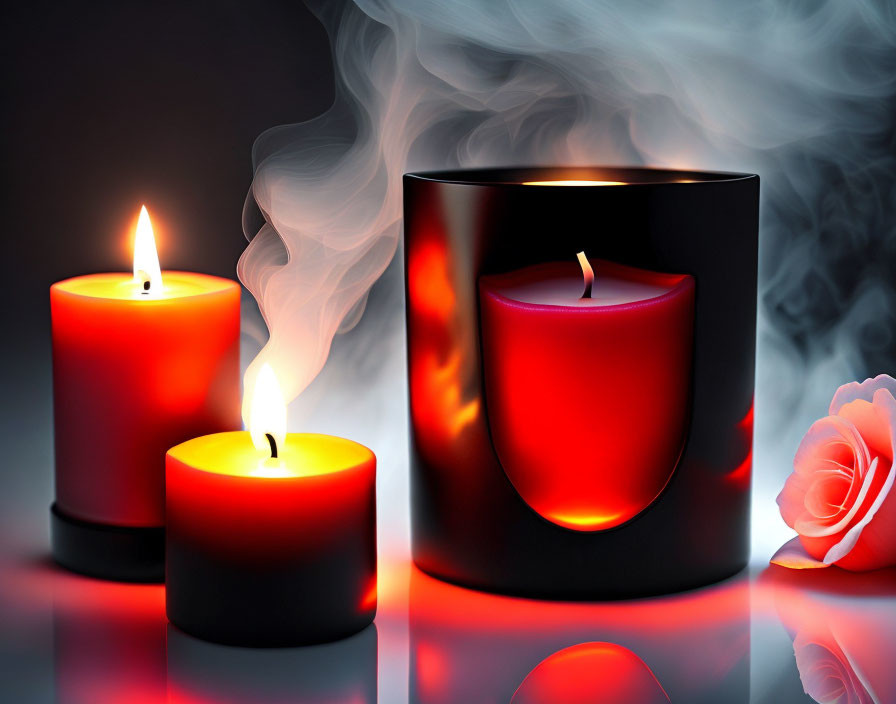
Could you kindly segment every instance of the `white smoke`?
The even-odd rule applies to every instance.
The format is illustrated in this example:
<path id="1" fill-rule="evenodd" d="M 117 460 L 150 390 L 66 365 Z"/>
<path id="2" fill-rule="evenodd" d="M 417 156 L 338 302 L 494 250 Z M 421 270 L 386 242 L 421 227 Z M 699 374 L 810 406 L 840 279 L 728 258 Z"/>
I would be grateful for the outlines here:
<path id="1" fill-rule="evenodd" d="M 290 400 L 313 385 L 297 404 L 303 425 L 368 436 L 387 472 L 379 493 L 387 499 L 386 533 L 400 541 L 406 530 L 406 430 L 400 266 L 392 266 L 382 283 L 377 319 L 365 316 L 360 327 L 336 343 L 330 373 L 312 384 L 328 358 L 335 335 L 360 321 L 371 287 L 383 274 L 398 248 L 401 224 L 401 176 L 405 171 L 510 164 L 626 164 L 756 172 L 763 177 L 756 515 L 766 536 L 766 519 L 775 519 L 774 499 L 799 436 L 842 382 L 883 371 L 896 371 L 892 284 L 894 195 L 893 118 L 896 90 L 896 19 L 892 4 L 857 0 L 673 3 L 566 0 L 359 0 L 351 6 L 319 0 L 314 9 L 332 37 L 338 99 L 331 110 L 311 122 L 274 128 L 260 136 L 254 148 L 255 177 L 247 210 L 246 231 L 251 241 L 239 264 L 239 275 L 259 303 L 271 337 L 247 371 L 246 389 L 263 361 L 272 364 Z M 260 228 L 253 224 L 255 204 L 264 219 Z"/>

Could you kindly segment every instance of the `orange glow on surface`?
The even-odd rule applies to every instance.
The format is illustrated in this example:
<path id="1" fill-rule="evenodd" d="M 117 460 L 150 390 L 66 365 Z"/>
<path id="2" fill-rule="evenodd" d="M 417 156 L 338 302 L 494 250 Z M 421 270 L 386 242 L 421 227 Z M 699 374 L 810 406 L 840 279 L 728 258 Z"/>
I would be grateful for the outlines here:
<path id="1" fill-rule="evenodd" d="M 523 182 L 522 185 L 537 186 L 602 186 L 625 185 L 625 182 L 615 181 L 591 180 L 546 180 L 542 181 L 531 181 Z"/>
<path id="2" fill-rule="evenodd" d="M 269 447 L 266 441 L 263 450 L 257 450 L 247 431 L 233 431 L 194 438 L 169 450 L 168 455 L 176 461 L 203 472 L 237 477 L 298 478 L 333 474 L 372 464 L 376 461 L 372 452 L 362 445 L 346 439 L 320 434 L 294 433 L 285 434 L 279 449 L 279 462 L 273 461 L 282 471 L 274 473 L 259 473 L 259 466 L 265 467 L 269 460 Z"/>
<path id="3" fill-rule="evenodd" d="M 726 480 L 735 485 L 744 487 L 748 485 L 751 479 L 753 454 L 751 450 L 743 462 L 726 475 Z"/>
<path id="4" fill-rule="evenodd" d="M 625 513 L 619 512 L 603 515 L 591 513 L 583 513 L 579 515 L 556 512 L 549 512 L 548 517 L 554 522 L 563 526 L 575 529 L 594 530 L 612 526 L 618 524 L 619 520 Z"/>
<path id="5" fill-rule="evenodd" d="M 440 320 L 448 320 L 455 308 L 455 295 L 448 268 L 444 246 L 436 242 L 430 242 L 417 249 L 408 265 L 409 277 L 408 283 L 410 300 L 416 310 Z"/>
<path id="6" fill-rule="evenodd" d="M 450 687 L 450 677 L 449 660 L 446 653 L 442 652 L 438 646 L 425 640 L 416 643 L 413 653 L 414 661 L 413 671 L 417 681 L 418 688 L 423 692 L 441 692 Z"/>
<path id="7" fill-rule="evenodd" d="M 538 704 L 548 702 L 567 704 L 591 704 L 598 702 L 605 704 L 658 704 L 669 702 L 669 698 L 654 674 L 643 660 L 630 650 L 614 643 L 602 642 L 587 642 L 563 649 L 547 657 L 529 673 L 512 698 L 511 704 Z"/>
<path id="8" fill-rule="evenodd" d="M 415 404 L 414 412 L 415 420 L 421 428 L 425 428 L 429 439 L 439 438 L 441 442 L 447 442 L 457 437 L 465 428 L 476 420 L 480 411 L 480 402 L 478 398 L 464 400 L 459 376 L 461 357 L 459 352 L 454 352 L 444 364 L 439 364 L 437 355 L 429 354 L 422 356 L 418 371 L 414 372 L 415 395 L 416 399 L 427 399 L 427 404 Z"/>
<path id="9" fill-rule="evenodd" d="M 740 433 L 742 442 L 745 448 L 747 453 L 743 461 L 732 470 L 725 475 L 725 479 L 730 483 L 741 488 L 745 488 L 749 486 L 752 474 L 753 451 L 752 447 L 753 435 L 754 413 L 755 401 L 752 401 L 747 412 L 741 420 L 737 422 L 737 427 Z"/>
<path id="10" fill-rule="evenodd" d="M 505 633 L 516 639 L 526 634 L 539 638 L 564 629 L 602 628 L 615 632 L 621 630 L 658 637 L 689 628 L 715 628 L 748 620 L 750 585 L 745 575 L 703 589 L 644 599 L 594 602 L 573 602 L 540 600 L 475 591 L 439 580 L 410 565 L 411 615 L 437 630 L 470 632 L 480 634 Z M 389 603 L 387 597 L 382 597 L 384 604 Z"/>
<path id="11" fill-rule="evenodd" d="M 134 281 L 147 295 L 159 294 L 162 290 L 162 279 L 159 261 L 152 225 L 145 206 L 141 206 L 135 233 L 133 265 Z"/>
<path id="12" fill-rule="evenodd" d="M 375 608 L 377 604 L 378 588 L 376 576 L 374 577 L 369 587 L 362 598 L 361 606 L 363 610 Z"/>

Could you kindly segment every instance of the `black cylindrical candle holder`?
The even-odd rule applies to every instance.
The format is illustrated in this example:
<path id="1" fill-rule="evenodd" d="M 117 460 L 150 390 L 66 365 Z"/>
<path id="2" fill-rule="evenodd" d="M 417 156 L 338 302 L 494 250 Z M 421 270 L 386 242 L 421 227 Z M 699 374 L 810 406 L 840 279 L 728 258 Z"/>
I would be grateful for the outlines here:
<path id="1" fill-rule="evenodd" d="M 585 168 L 512 168 L 407 174 L 404 178 L 406 291 L 411 429 L 412 552 L 417 565 L 434 576 L 477 588 L 533 596 L 561 598 L 617 598 L 684 589 L 721 579 L 740 570 L 747 563 L 755 352 L 759 178 L 755 175 L 650 169 L 589 167 Z M 517 365 L 521 344 L 539 347 L 539 334 L 519 335 L 496 356 L 482 309 L 485 283 L 515 281 L 519 272 L 570 262 L 581 251 L 613 268 L 628 267 L 673 286 L 693 286 L 685 318 L 692 328 L 679 333 L 673 362 L 662 364 L 663 345 L 656 345 L 652 374 L 639 375 L 623 365 L 611 388 L 630 390 L 624 399 L 608 397 L 607 388 L 585 384 L 526 400 L 526 387 L 552 370 L 544 354 L 542 368 Z M 519 467 L 530 456 L 550 459 L 552 445 L 565 463 L 572 456 L 580 471 L 617 472 L 606 492 L 629 491 L 650 474 L 653 486 L 640 492 L 650 497 L 623 515 L 558 519 L 522 490 L 520 476 L 568 472 L 568 467 Z M 562 415 L 582 408 L 581 398 L 594 400 L 584 407 L 598 425 L 621 399 L 628 410 L 666 402 L 669 421 L 664 449 L 646 469 L 642 444 L 653 443 L 655 434 L 639 433 L 637 414 L 621 442 L 631 444 L 631 465 L 623 447 L 619 467 L 599 466 L 600 450 L 577 436 L 522 434 L 518 420 L 536 412 Z M 578 497 L 586 508 L 595 484 L 578 486 L 573 472 L 569 480 L 555 478 L 550 490 Z M 591 349 L 583 348 L 556 364 L 580 364 L 587 372 Z M 508 452 L 503 436 L 517 424 L 517 453 Z M 527 372 L 509 380 L 499 355 Z M 514 389 L 514 405 L 489 394 L 494 389 Z M 685 383 L 650 386 L 656 375 Z M 618 343 L 611 337 L 594 339 L 603 349 Z M 677 394 L 672 403 L 663 390 L 674 386 Z"/>
<path id="2" fill-rule="evenodd" d="M 166 608 L 168 619 L 180 629 L 199 638 L 228 645 L 260 647 L 305 645 L 339 639 L 361 630 L 373 621 L 377 602 L 375 480 L 375 457 L 371 451 L 357 443 L 324 435 L 288 434 L 279 447 L 279 458 L 260 460 L 247 431 L 200 437 L 170 449 L 166 462 Z"/>

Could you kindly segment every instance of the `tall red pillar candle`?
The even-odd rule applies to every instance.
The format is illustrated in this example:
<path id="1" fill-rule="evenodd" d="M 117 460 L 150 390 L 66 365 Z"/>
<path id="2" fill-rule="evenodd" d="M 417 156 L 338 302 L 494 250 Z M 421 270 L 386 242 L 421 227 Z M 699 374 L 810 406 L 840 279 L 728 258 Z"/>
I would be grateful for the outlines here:
<path id="1" fill-rule="evenodd" d="M 63 566 L 94 576 L 133 581 L 162 581 L 164 566 L 164 453 L 173 445 L 196 435 L 240 428 L 239 383 L 240 288 L 236 282 L 202 274 L 159 270 L 149 221 L 144 208 L 138 227 L 134 274 L 114 273 L 82 276 L 59 282 L 51 286 L 56 474 L 56 501 L 53 508 L 53 555 Z"/>
<path id="2" fill-rule="evenodd" d="M 375 455 L 359 443 L 331 436 L 285 432 L 285 406 L 277 421 L 258 429 L 253 399 L 248 431 L 213 434 L 191 440 L 172 448 L 167 455 L 166 607 L 169 620 L 184 632 L 209 641 L 242 646 L 293 646 L 333 640 L 355 633 L 371 623 L 376 612 L 376 562 Z M 280 392 L 262 388 L 277 383 L 270 368 L 265 364 L 258 375 L 254 399 L 268 393 L 276 402 Z"/>
<path id="3" fill-rule="evenodd" d="M 543 518 L 566 528 L 582 531 L 604 530 L 627 522 L 650 505 L 668 483 L 682 451 L 687 424 L 690 387 L 695 286 L 691 275 L 655 273 L 595 259 L 593 273 L 582 253 L 582 270 L 574 262 L 545 264 L 480 279 L 483 366 L 489 424 L 499 460 L 520 497 Z"/>

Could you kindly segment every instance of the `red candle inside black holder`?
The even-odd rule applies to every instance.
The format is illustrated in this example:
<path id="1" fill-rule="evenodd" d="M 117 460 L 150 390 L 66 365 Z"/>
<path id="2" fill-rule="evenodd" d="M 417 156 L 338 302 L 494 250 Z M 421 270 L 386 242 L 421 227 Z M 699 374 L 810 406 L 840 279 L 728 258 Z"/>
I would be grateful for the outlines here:
<path id="1" fill-rule="evenodd" d="M 172 448 L 167 455 L 166 609 L 169 621 L 189 634 L 223 644 L 250 646 L 289 646 L 331 641 L 354 633 L 372 623 L 376 609 L 375 455 L 367 448 L 348 440 L 324 435 L 285 433 L 285 405 L 280 428 L 216 434 L 197 438 Z M 265 366 L 259 376 L 257 390 L 266 384 Z"/>
<path id="2" fill-rule="evenodd" d="M 548 598 L 622 598 L 690 588 L 729 576 L 747 563 L 756 325 L 758 176 L 743 174 L 609 167 L 520 167 L 407 174 L 404 178 L 404 219 L 409 391 L 412 548 L 415 564 L 432 575 L 475 588 Z M 596 268 L 591 300 L 581 300 L 585 286 L 574 255 L 585 250 Z M 601 287 L 612 280 L 616 297 L 601 302 Z"/>
<path id="3" fill-rule="evenodd" d="M 668 483 L 682 449 L 686 427 L 692 356 L 694 285 L 692 276 L 656 273 L 596 260 L 590 262 L 580 253 L 581 270 L 574 261 L 533 266 L 501 275 L 481 277 L 480 284 L 483 368 L 488 400 L 488 418 L 497 455 L 518 493 L 537 514 L 558 525 L 581 531 L 605 530 L 626 523 L 650 505 Z"/>

